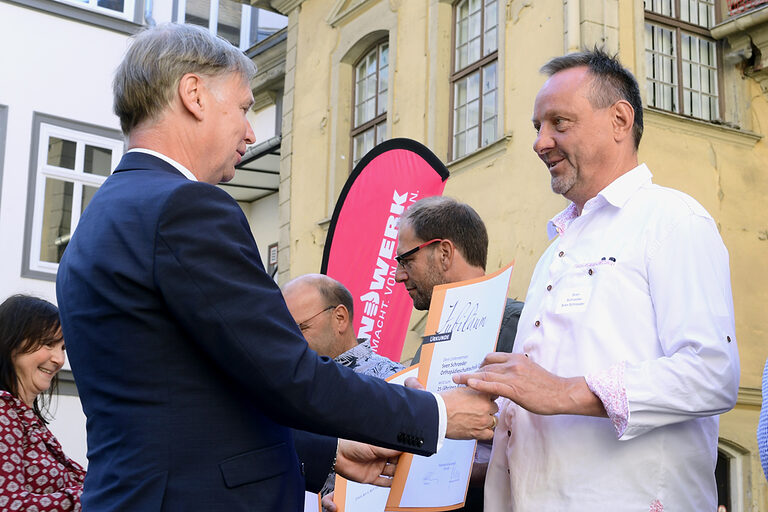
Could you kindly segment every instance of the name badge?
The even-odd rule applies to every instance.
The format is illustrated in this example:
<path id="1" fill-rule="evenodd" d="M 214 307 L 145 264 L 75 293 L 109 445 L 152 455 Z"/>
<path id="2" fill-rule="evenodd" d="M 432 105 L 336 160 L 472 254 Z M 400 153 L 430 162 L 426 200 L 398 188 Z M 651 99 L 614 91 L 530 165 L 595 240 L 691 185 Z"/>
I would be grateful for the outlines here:
<path id="1" fill-rule="evenodd" d="M 581 312 L 585 311 L 588 304 L 591 293 L 591 287 L 584 286 L 564 289 L 558 299 L 558 304 L 556 309 L 556 313 L 563 314 Z"/>

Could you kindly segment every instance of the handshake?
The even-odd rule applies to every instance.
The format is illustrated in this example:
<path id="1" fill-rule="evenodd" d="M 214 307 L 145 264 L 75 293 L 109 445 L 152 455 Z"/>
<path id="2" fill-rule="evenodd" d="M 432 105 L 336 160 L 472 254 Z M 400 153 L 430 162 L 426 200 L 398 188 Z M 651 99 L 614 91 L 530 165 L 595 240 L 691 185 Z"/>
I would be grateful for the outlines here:
<path id="1" fill-rule="evenodd" d="M 446 406 L 447 418 L 446 438 L 453 439 L 466 439 L 491 440 L 497 423 L 496 414 L 499 408 L 495 402 L 497 396 L 477 391 L 468 387 L 459 387 L 444 392 L 440 394 Z M 410 377 L 405 383 L 407 387 L 423 389 L 418 380 Z"/>

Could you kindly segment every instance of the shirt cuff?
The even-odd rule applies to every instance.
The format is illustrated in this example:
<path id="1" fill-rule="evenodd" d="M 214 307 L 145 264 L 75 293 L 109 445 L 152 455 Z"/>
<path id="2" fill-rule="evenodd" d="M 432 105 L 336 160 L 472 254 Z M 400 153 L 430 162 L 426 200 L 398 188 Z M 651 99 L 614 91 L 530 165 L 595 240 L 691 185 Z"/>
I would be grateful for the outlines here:
<path id="1" fill-rule="evenodd" d="M 625 360 L 603 371 L 584 376 L 589 388 L 601 401 L 617 433 L 617 437 L 621 438 L 626 430 L 628 425 L 629 415 L 629 407 L 624 379 Z"/>
<path id="2" fill-rule="evenodd" d="M 438 435 L 436 449 L 436 453 L 443 446 L 447 430 L 447 409 L 444 400 L 440 394 L 432 392 L 432 393 L 435 398 L 437 403 L 439 419 L 438 430 Z"/>

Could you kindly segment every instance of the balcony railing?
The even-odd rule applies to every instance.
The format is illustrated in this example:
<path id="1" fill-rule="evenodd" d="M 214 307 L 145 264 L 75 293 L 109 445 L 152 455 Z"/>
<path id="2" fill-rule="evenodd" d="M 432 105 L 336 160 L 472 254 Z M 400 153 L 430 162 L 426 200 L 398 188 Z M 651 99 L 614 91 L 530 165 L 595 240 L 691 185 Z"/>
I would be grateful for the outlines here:
<path id="1" fill-rule="evenodd" d="M 730 16 L 733 16 L 747 12 L 759 6 L 768 5 L 768 0 L 728 0 L 728 11 Z"/>

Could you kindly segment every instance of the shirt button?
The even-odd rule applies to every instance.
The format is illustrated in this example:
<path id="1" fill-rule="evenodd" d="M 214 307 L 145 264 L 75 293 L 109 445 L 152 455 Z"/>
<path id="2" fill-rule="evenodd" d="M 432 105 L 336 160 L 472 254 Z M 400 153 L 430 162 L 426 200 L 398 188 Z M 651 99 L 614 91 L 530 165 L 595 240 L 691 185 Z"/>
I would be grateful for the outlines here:
<path id="1" fill-rule="evenodd" d="M 511 431 L 509 430 L 507 431 L 508 437 L 511 437 Z"/>
<path id="2" fill-rule="evenodd" d="M 548 290 L 546 291 L 551 291 L 552 287 L 552 285 L 548 285 L 546 289 Z"/>
<path id="3" fill-rule="evenodd" d="M 593 269 L 590 268 L 588 271 L 588 274 L 591 275 L 593 274 Z"/>
<path id="4" fill-rule="evenodd" d="M 564 256 L 564 252 L 562 251 L 560 251 L 558 255 L 559 257 L 563 257 Z"/>
<path id="5" fill-rule="evenodd" d="M 536 322 L 535 320 L 535 324 L 534 322 L 535 327 L 539 327 L 540 326 L 540 322 L 538 319 Z"/>
<path id="6" fill-rule="evenodd" d="M 727 336 L 726 338 L 729 343 L 732 341 L 730 336 Z"/>

